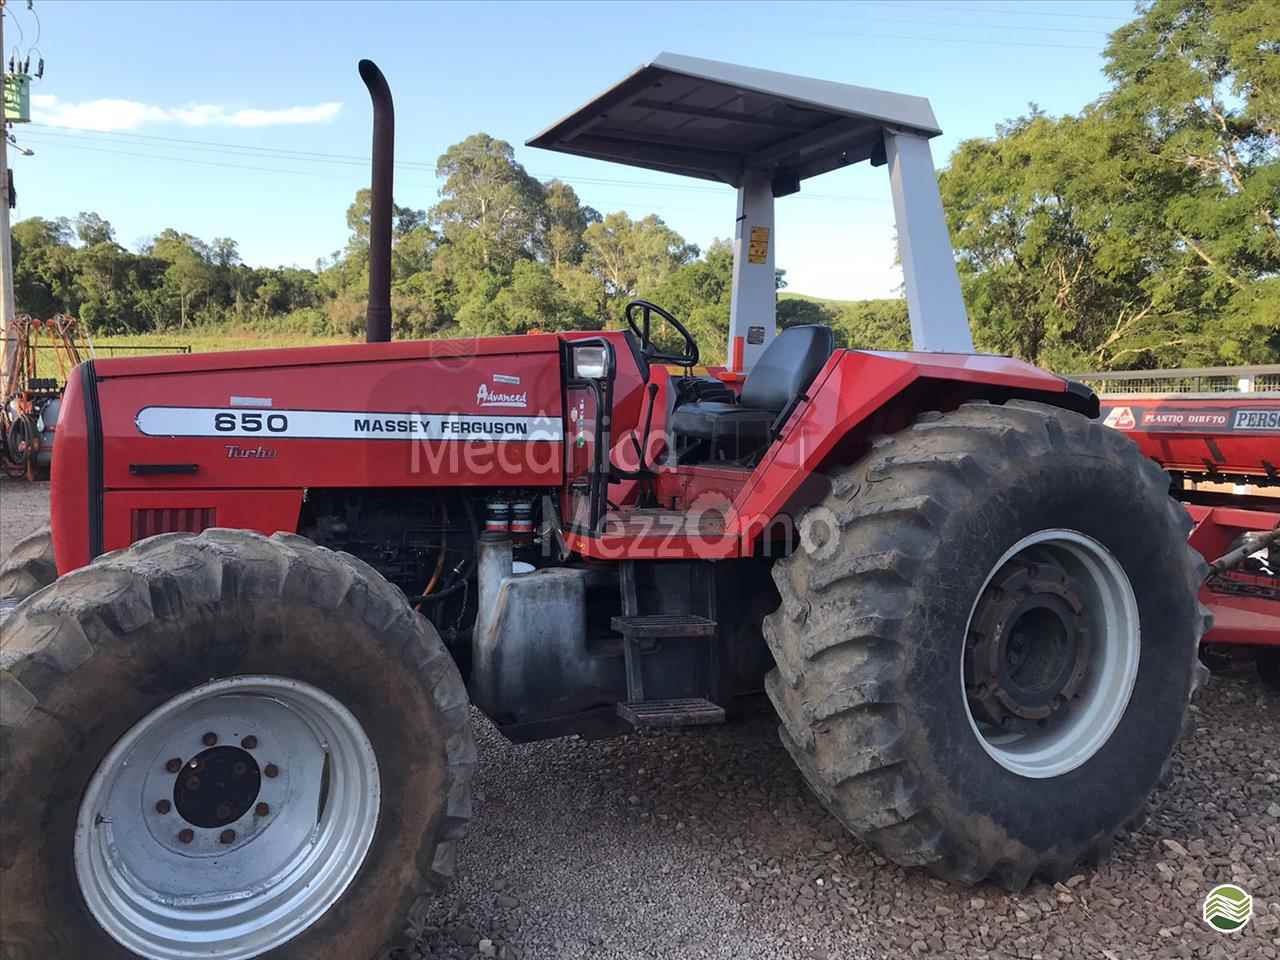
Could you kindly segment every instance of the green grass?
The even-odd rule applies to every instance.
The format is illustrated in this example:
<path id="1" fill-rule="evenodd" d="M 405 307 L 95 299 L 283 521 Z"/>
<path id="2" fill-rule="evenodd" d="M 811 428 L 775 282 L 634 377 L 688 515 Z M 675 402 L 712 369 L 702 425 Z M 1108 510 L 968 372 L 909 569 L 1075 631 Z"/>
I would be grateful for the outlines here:
<path id="1" fill-rule="evenodd" d="M 829 306 L 837 309 L 875 301 L 852 300 L 843 300 L 823 298 L 801 293 L 783 291 L 778 294 L 779 300 L 796 299 L 803 300 Z"/>
<path id="2" fill-rule="evenodd" d="M 279 333 L 258 333 L 242 330 L 224 332 L 204 330 L 119 336 L 104 336 L 93 340 L 94 351 L 98 359 L 117 357 L 159 355 L 170 352 L 179 352 L 177 348 L 188 345 L 194 353 L 307 346 L 356 342 L 342 337 L 316 337 L 303 334 Z M 59 373 L 54 352 L 41 349 L 38 353 L 39 375 L 45 377 L 58 377 Z M 91 355 L 83 341 L 80 346 L 82 356 L 86 359 Z"/>
<path id="3" fill-rule="evenodd" d="M 208 352 L 333 344 L 353 341 L 338 337 L 316 337 L 304 334 L 278 333 L 257 334 L 250 331 L 221 332 L 201 330 L 194 332 L 158 333 L 95 338 L 94 345 L 99 355 L 106 355 L 109 351 L 105 348 L 115 348 L 118 355 L 125 355 L 130 348 L 144 347 L 149 348 L 168 346 L 190 346 L 193 352 Z M 148 349 L 135 352 L 162 352 Z"/>

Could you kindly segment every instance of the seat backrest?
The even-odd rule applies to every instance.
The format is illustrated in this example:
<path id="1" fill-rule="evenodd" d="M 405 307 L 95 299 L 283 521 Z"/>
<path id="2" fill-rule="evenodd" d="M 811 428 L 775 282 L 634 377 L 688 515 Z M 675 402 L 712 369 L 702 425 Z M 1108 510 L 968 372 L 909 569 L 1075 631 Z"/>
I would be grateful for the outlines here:
<path id="1" fill-rule="evenodd" d="M 821 325 L 797 325 L 782 330 L 771 343 L 749 373 L 743 384 L 740 399 L 740 406 L 780 413 L 806 390 L 830 357 L 836 345 L 832 328 Z"/>

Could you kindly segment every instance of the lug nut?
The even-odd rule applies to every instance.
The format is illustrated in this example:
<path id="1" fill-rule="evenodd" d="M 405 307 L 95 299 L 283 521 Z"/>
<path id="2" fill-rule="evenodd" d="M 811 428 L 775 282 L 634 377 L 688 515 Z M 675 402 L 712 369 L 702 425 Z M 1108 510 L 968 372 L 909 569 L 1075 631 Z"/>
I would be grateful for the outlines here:
<path id="1" fill-rule="evenodd" d="M 248 769 L 245 763 L 237 761 L 233 766 L 232 771 L 234 777 L 241 777 L 246 774 Z"/>
<path id="2" fill-rule="evenodd" d="M 194 775 L 189 776 L 186 782 L 186 789 L 193 791 L 199 790 L 201 781 L 199 777 L 193 774 Z"/>
<path id="3" fill-rule="evenodd" d="M 254 750 L 258 745 L 258 739 L 252 735 L 247 735 L 241 741 L 241 747 L 247 750 Z"/>
<path id="4" fill-rule="evenodd" d="M 227 830 L 222 831 L 219 837 L 220 843 L 227 845 L 233 843 L 236 838 L 236 834 L 234 830 L 227 829 Z"/>
<path id="5" fill-rule="evenodd" d="M 279 768 L 273 763 L 268 763 L 263 770 L 265 776 L 269 778 L 274 778 L 278 776 L 279 772 Z"/>
<path id="6" fill-rule="evenodd" d="M 264 802 L 258 802 L 255 808 L 255 814 L 258 816 L 266 816 L 269 814 L 270 810 L 268 803 Z"/>
<path id="7" fill-rule="evenodd" d="M 168 773 L 177 773 L 182 768 L 183 762 L 181 758 L 172 758 L 167 761 L 165 768 Z"/>
<path id="8" fill-rule="evenodd" d="M 179 832 L 178 839 L 182 844 L 190 844 L 194 838 L 194 831 L 188 828 Z"/>
<path id="9" fill-rule="evenodd" d="M 231 818 L 232 809 L 230 805 L 226 803 L 222 803 L 217 806 L 216 813 L 219 819 L 227 820 Z"/>
<path id="10" fill-rule="evenodd" d="M 155 805 L 156 812 L 163 815 L 169 813 L 171 808 L 171 802 L 165 799 L 160 799 Z"/>
<path id="11" fill-rule="evenodd" d="M 206 746 L 214 746 L 218 741 L 218 737 L 216 733 L 212 732 L 206 732 L 202 738 L 202 743 Z"/>

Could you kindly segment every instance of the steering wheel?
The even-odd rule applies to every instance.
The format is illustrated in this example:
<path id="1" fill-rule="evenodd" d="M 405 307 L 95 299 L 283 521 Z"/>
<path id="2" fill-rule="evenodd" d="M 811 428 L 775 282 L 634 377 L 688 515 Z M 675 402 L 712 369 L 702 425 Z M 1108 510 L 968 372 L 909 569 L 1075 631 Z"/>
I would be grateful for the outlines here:
<path id="1" fill-rule="evenodd" d="M 642 350 L 648 360 L 686 367 L 696 366 L 699 359 L 699 352 L 697 344 L 692 335 L 670 312 L 646 300 L 636 299 L 627 304 L 625 312 L 626 321 L 630 329 L 640 340 Z M 676 329 L 685 340 L 686 350 L 684 354 L 671 354 L 660 352 L 654 347 L 651 336 L 651 315 L 655 313 Z"/>

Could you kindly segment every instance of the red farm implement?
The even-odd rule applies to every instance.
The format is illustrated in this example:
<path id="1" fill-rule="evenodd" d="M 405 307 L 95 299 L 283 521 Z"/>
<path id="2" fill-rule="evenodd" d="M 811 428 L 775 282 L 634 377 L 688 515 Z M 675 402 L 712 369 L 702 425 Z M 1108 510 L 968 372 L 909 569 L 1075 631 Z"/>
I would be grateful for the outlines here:
<path id="1" fill-rule="evenodd" d="M 1146 456 L 1160 464 L 1173 476 L 1174 496 L 1182 502 L 1194 522 L 1188 541 L 1212 566 L 1201 592 L 1201 600 L 1214 613 L 1215 623 L 1204 639 L 1211 657 L 1217 648 L 1236 645 L 1256 647 L 1263 676 L 1275 680 L 1280 639 L 1280 456 L 1280 365 L 1254 367 L 1153 371 L 1081 375 L 1081 379 L 1102 391 L 1102 415 L 1106 424 L 1128 435 Z"/>
<path id="2" fill-rule="evenodd" d="M 22 314 L 14 321 L 14 337 L 17 343 L 12 372 L 0 401 L 0 465 L 9 476 L 34 478 L 37 472 L 46 472 L 51 462 L 54 436 L 64 387 L 73 370 L 83 360 L 77 342 L 77 321 L 72 317 L 60 314 L 44 321 Z M 40 363 L 41 353 L 52 354 L 52 361 Z"/>

